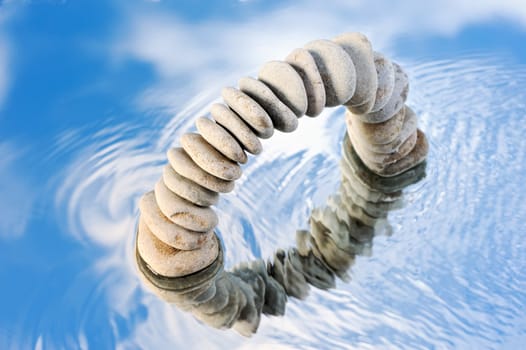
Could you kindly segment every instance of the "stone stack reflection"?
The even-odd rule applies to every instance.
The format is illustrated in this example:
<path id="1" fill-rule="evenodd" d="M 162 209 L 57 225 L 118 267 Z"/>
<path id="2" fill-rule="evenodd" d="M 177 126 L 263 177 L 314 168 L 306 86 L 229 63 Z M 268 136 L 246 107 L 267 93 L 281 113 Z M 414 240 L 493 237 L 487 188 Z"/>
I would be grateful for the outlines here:
<path id="1" fill-rule="evenodd" d="M 168 302 L 173 303 L 182 310 L 190 312 L 198 319 L 212 327 L 224 329 L 233 328 L 242 335 L 249 336 L 257 331 L 262 314 L 277 316 L 285 314 L 285 308 L 288 296 L 304 300 L 308 295 L 310 286 L 325 290 L 335 287 L 337 278 L 348 281 L 348 272 L 356 256 L 371 254 L 372 241 L 375 235 L 388 229 L 388 212 L 402 207 L 402 189 L 417 182 L 425 176 L 425 162 L 393 177 L 380 177 L 365 166 L 346 135 L 343 142 L 343 156 L 341 162 L 341 184 L 338 192 L 328 198 L 326 206 L 314 209 L 310 217 L 310 230 L 300 230 L 296 232 L 297 247 L 277 250 L 272 258 L 266 263 L 260 260 L 240 264 L 228 272 L 223 270 L 222 248 L 219 244 L 219 256 L 210 266 L 195 273 L 182 277 L 170 278 L 160 275 L 151 269 L 140 254 L 136 254 L 140 275 L 149 289 Z"/>

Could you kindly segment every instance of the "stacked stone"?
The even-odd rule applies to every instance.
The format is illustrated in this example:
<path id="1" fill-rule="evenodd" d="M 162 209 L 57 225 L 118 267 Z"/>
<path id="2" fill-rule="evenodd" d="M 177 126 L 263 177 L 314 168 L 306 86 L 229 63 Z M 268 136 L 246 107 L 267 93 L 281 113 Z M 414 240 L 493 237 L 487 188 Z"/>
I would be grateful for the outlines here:
<path id="1" fill-rule="evenodd" d="M 189 276 L 169 279 L 156 275 L 137 254 L 137 260 L 144 283 L 164 300 L 175 304 L 182 310 L 191 312 L 197 319 L 215 328 L 232 328 L 245 336 L 249 336 L 257 331 L 262 314 L 277 316 L 284 315 L 288 296 L 303 299 L 307 297 L 311 286 L 324 290 L 335 287 L 336 276 L 345 281 L 349 280 L 348 271 L 354 262 L 355 255 L 371 255 L 372 239 L 379 230 L 379 222 L 387 219 L 387 213 L 402 206 L 402 190 L 407 186 L 417 182 L 425 176 L 425 162 L 400 175 L 388 178 L 381 177 L 369 170 L 356 154 L 346 134 L 343 144 L 343 155 L 341 163 L 341 185 L 337 193 L 329 197 L 325 207 L 313 209 L 310 218 L 310 231 L 300 230 L 296 232 L 297 246 L 288 250 L 278 249 L 266 264 L 261 260 L 240 264 L 230 272 L 222 271 L 223 261 L 221 248 L 218 259 L 209 267 Z"/>
<path id="2" fill-rule="evenodd" d="M 232 272 L 221 272 L 213 267 L 220 266 L 221 244 L 213 231 L 219 220 L 211 206 L 216 205 L 220 193 L 231 192 L 242 173 L 240 165 L 248 161 L 247 152 L 257 156 L 262 150 L 260 139 L 270 138 L 276 130 L 290 133 L 298 127 L 298 118 L 304 115 L 315 117 L 326 107 L 345 105 L 349 111 L 347 115 L 348 133 L 355 151 L 369 169 L 383 176 L 392 176 L 405 171 L 422 161 L 428 150 L 423 133 L 416 131 L 416 117 L 404 104 L 407 93 L 407 77 L 400 67 L 374 51 L 366 37 L 358 33 L 347 33 L 330 40 L 315 40 L 293 51 L 282 61 L 267 62 L 259 71 L 257 79 L 246 77 L 239 80 L 238 88 L 228 87 L 222 90 L 223 103 L 216 103 L 210 107 L 211 119 L 202 117 L 196 120 L 197 133 L 185 133 L 180 140 L 181 147 L 171 148 L 167 154 L 169 162 L 153 191 L 145 194 L 140 201 L 140 215 L 137 237 L 137 257 L 151 281 L 161 279 L 174 296 L 173 302 L 191 311 L 200 319 L 216 327 L 234 327 L 244 334 L 249 334 L 258 328 L 260 313 L 283 314 L 286 295 L 301 298 L 307 297 L 309 283 L 323 289 L 334 285 L 334 275 L 346 279 L 345 272 L 363 245 L 358 244 L 371 235 L 371 222 L 364 217 L 356 222 L 345 221 L 337 209 L 349 202 L 342 199 L 346 191 L 332 199 L 334 209 L 313 213 L 310 232 L 298 232 L 298 249 L 276 252 L 273 260 L 263 269 L 260 264 L 240 267 Z M 348 231 L 355 232 L 360 238 L 349 238 Z M 352 215 L 356 207 L 344 207 Z M 188 278 L 194 282 L 188 288 Z"/>

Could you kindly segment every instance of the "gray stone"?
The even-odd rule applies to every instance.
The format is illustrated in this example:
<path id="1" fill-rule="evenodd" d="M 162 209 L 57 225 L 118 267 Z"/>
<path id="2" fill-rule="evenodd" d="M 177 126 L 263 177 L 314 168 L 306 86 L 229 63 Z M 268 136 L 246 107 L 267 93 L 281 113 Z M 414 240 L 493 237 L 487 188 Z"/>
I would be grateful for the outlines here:
<path id="1" fill-rule="evenodd" d="M 214 228 L 218 222 L 217 214 L 210 207 L 200 207 L 178 196 L 169 190 L 161 179 L 157 183 L 155 187 L 155 198 L 161 212 L 170 220 L 176 224 L 181 226 L 189 230 L 201 232 L 208 232 Z"/>
<path id="2" fill-rule="evenodd" d="M 223 193 L 231 192 L 234 188 L 234 181 L 226 181 L 210 174 L 199 167 L 188 155 L 182 148 L 172 148 L 167 153 L 168 160 L 172 168 L 180 175 L 212 191 Z"/>
<path id="3" fill-rule="evenodd" d="M 217 257 L 219 251 L 217 238 L 215 236 L 211 239 L 207 240 L 200 248 L 192 250 L 179 250 L 164 243 L 157 238 L 150 230 L 143 220 L 140 219 L 137 240 L 137 248 L 140 255 L 152 270 L 160 275 L 168 277 L 176 277 L 188 275 L 195 272 L 203 269 L 213 263 Z"/>
<path id="4" fill-rule="evenodd" d="M 346 121 L 348 129 L 352 129 L 354 138 L 359 140 L 361 144 L 369 143 L 372 144 L 378 144 L 382 145 L 391 143 L 396 140 L 400 133 L 401 132 L 405 117 L 405 108 L 403 108 L 391 118 L 381 123 L 367 123 L 362 121 L 360 117 L 354 114 L 350 111 L 346 111 Z"/>
<path id="5" fill-rule="evenodd" d="M 239 80 L 239 86 L 240 90 L 250 96 L 266 110 L 272 120 L 273 125 L 275 129 L 285 132 L 291 132 L 297 129 L 298 123 L 298 119 L 292 110 L 283 103 L 266 84 L 259 80 L 248 77 L 244 77 Z"/>
<path id="6" fill-rule="evenodd" d="M 200 247 L 213 236 L 213 232 L 211 231 L 204 233 L 188 230 L 170 221 L 160 210 L 155 199 L 155 196 L 153 191 L 144 194 L 139 203 L 139 207 L 141 214 L 141 218 L 155 236 L 164 243 L 175 248 L 182 250 L 192 250 Z"/>
<path id="7" fill-rule="evenodd" d="M 199 206 L 210 206 L 216 204 L 218 201 L 219 197 L 218 193 L 210 190 L 180 175 L 168 164 L 164 167 L 163 174 L 163 181 L 168 188 L 179 196 Z"/>
<path id="8" fill-rule="evenodd" d="M 308 50 L 301 48 L 297 48 L 288 55 L 285 60 L 297 71 L 301 78 L 306 91 L 308 104 L 306 114 L 307 116 L 314 117 L 320 114 L 325 106 L 326 100 L 325 90 L 321 76 L 314 59 Z"/>
<path id="9" fill-rule="evenodd" d="M 190 157 L 197 165 L 210 174 L 224 180 L 231 181 L 239 179 L 242 175 L 242 171 L 239 165 L 226 157 L 219 152 L 212 146 L 200 135 L 196 133 L 184 133 L 180 140 L 183 148 Z"/>
<path id="10" fill-rule="evenodd" d="M 196 127 L 203 138 L 219 152 L 234 162 L 238 162 L 243 164 L 247 162 L 248 158 L 242 147 L 238 142 L 224 127 L 207 118 L 201 117 L 196 120 Z"/>
<path id="11" fill-rule="evenodd" d="M 235 284 L 238 291 L 245 297 L 246 301 L 238 316 L 232 328 L 242 335 L 248 337 L 257 331 L 261 317 L 261 311 L 257 304 L 257 296 L 254 290 L 246 283 L 238 277 L 232 274 L 233 279 L 237 280 Z"/>
<path id="12" fill-rule="evenodd" d="M 232 87 L 227 87 L 222 89 L 222 97 L 226 104 L 242 119 L 248 124 L 259 138 L 270 138 L 273 134 L 274 130 L 272 121 L 266 111 L 259 104 L 246 94 Z"/>
<path id="13" fill-rule="evenodd" d="M 302 80 L 300 76 L 292 66 L 286 62 L 278 61 L 271 61 L 264 64 L 258 72 L 258 79 L 266 84 L 276 95 L 282 102 L 292 110 L 297 117 L 300 117 L 304 115 L 307 109 L 307 97 L 305 88 Z"/>
<path id="14" fill-rule="evenodd" d="M 346 102 L 353 96 L 356 86 L 356 73 L 354 65 L 350 57 L 340 45 L 328 40 L 316 40 L 308 43 L 304 46 L 311 54 L 315 61 L 322 79 L 326 95 L 326 106 L 331 107 L 337 106 Z"/>
<path id="15" fill-rule="evenodd" d="M 374 60 L 377 76 L 377 80 L 378 84 L 376 92 L 374 104 L 370 112 L 375 112 L 379 110 L 385 106 L 393 93 L 395 81 L 395 74 L 393 66 L 390 60 L 388 59 L 380 53 L 374 51 Z"/>
<path id="16" fill-rule="evenodd" d="M 395 82 L 393 92 L 387 104 L 378 111 L 360 115 L 361 119 L 365 122 L 372 123 L 378 123 L 383 122 L 389 119 L 399 111 L 404 106 L 409 90 L 409 83 L 407 75 L 397 63 L 391 62 L 395 71 Z"/>
<path id="17" fill-rule="evenodd" d="M 238 140 L 245 150 L 254 155 L 261 153 L 262 149 L 262 146 L 260 141 L 256 135 L 244 121 L 233 111 L 223 104 L 216 103 L 211 106 L 210 112 L 215 121 L 226 129 Z"/>
<path id="18" fill-rule="evenodd" d="M 350 57 L 355 67 L 356 75 L 356 87 L 353 95 L 350 100 L 345 103 L 352 112 L 360 114 L 368 113 L 374 105 L 377 87 L 377 76 L 372 48 L 370 43 L 366 36 L 360 33 L 353 32 L 341 34 L 332 40 L 340 45 L 347 53 Z"/>
<path id="19" fill-rule="evenodd" d="M 195 303 L 193 306 L 198 309 L 200 313 L 207 314 L 213 314 L 217 313 L 222 310 L 228 305 L 230 297 L 231 291 L 228 287 L 229 285 L 225 277 L 226 272 L 222 272 L 214 281 L 215 293 L 212 298 L 209 299 L 200 303 Z"/>

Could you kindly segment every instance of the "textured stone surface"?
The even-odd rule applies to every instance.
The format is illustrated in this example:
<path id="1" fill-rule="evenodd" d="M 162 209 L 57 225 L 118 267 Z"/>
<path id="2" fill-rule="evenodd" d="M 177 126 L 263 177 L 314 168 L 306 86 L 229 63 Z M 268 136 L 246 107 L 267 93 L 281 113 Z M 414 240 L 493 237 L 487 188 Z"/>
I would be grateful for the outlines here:
<path id="1" fill-rule="evenodd" d="M 303 82 L 307 97 L 308 104 L 306 114 L 307 116 L 314 117 L 321 113 L 326 103 L 326 97 L 325 90 L 321 76 L 314 59 L 308 50 L 301 48 L 297 48 L 290 53 L 285 59 L 299 74 Z"/>
<path id="2" fill-rule="evenodd" d="M 183 250 L 179 250 L 164 243 L 154 236 L 146 224 L 141 219 L 139 226 L 137 240 L 137 248 L 140 255 L 153 271 L 163 276 L 172 277 L 184 276 L 200 270 L 211 264 L 217 258 L 218 252 L 218 242 L 215 236 L 211 239 L 207 240 L 200 248 L 188 251 Z"/>
<path id="3" fill-rule="evenodd" d="M 199 206 L 210 206 L 216 204 L 218 201 L 219 197 L 218 193 L 210 190 L 180 175 L 168 164 L 163 168 L 163 180 L 166 186 L 173 192 L 179 196 Z"/>
<path id="4" fill-rule="evenodd" d="M 215 121 L 229 131 L 249 153 L 258 154 L 262 152 L 262 146 L 260 141 L 256 135 L 244 121 L 233 111 L 223 104 L 216 103 L 211 106 L 210 112 Z"/>
<path id="5" fill-rule="evenodd" d="M 351 99 L 345 103 L 353 113 L 357 113 L 361 114 L 368 113 L 373 107 L 375 99 L 377 87 L 377 77 L 372 47 L 366 36 L 360 33 L 353 32 L 341 34 L 332 40 L 340 45 L 350 57 L 355 67 L 356 75 L 356 86 L 355 91 Z"/>
<path id="6" fill-rule="evenodd" d="M 304 115 L 307 109 L 307 94 L 302 80 L 299 74 L 289 63 L 280 61 L 271 61 L 264 64 L 258 72 L 258 79 L 266 84 L 276 95 L 280 100 L 294 112 L 297 117 L 300 117 Z"/>
<path id="7" fill-rule="evenodd" d="M 399 135 L 402 129 L 405 117 L 405 108 L 403 108 L 391 118 L 383 122 L 374 124 L 363 122 L 360 117 L 354 114 L 350 111 L 347 111 L 345 117 L 346 117 L 347 127 L 352 130 L 356 140 L 359 139 L 362 143 L 379 144 L 387 144 L 393 142 Z M 394 150 L 391 148 L 386 154 Z"/>
<path id="8" fill-rule="evenodd" d="M 196 120 L 196 127 L 202 137 L 219 152 L 234 162 L 238 162 L 243 164 L 247 162 L 248 158 L 242 147 L 235 138 L 225 128 L 208 118 L 201 117 Z"/>
<path id="9" fill-rule="evenodd" d="M 388 59 L 380 53 L 374 51 L 374 60 L 377 77 L 377 87 L 374 104 L 370 112 L 375 112 L 379 110 L 385 106 L 393 92 L 394 88 L 395 78 L 395 74 L 393 66 L 390 60 Z"/>
<path id="10" fill-rule="evenodd" d="M 172 222 L 162 213 L 157 204 L 153 190 L 143 195 L 139 203 L 139 207 L 141 212 L 141 219 L 149 228 L 152 233 L 161 241 L 168 245 L 181 250 L 191 250 L 196 249 L 203 245 L 206 241 L 212 237 L 213 233 L 210 231 L 205 233 L 188 230 Z"/>
<path id="11" fill-rule="evenodd" d="M 275 129 L 285 132 L 291 132 L 297 129 L 298 123 L 298 118 L 290 108 L 285 105 L 267 85 L 261 81 L 250 77 L 244 77 L 239 80 L 239 86 L 240 90 L 250 96 L 266 110 L 272 120 L 273 125 Z"/>
<path id="12" fill-rule="evenodd" d="M 212 191 L 223 193 L 227 193 L 232 191 L 234 187 L 234 182 L 221 179 L 208 173 L 199 167 L 188 155 L 182 148 L 172 148 L 166 153 L 170 164 L 175 171 L 182 176 Z"/>
<path id="13" fill-rule="evenodd" d="M 404 105 L 409 91 L 409 85 L 408 76 L 398 64 L 392 62 L 395 73 L 395 83 L 392 95 L 386 105 L 376 112 L 360 115 L 360 116 L 364 122 L 375 123 L 383 122 L 395 115 Z"/>
<path id="14" fill-rule="evenodd" d="M 220 153 L 203 138 L 200 134 L 194 133 L 184 133 L 180 140 L 183 148 L 193 161 L 202 169 L 210 174 L 222 179 L 230 181 L 239 179 L 241 177 L 242 173 L 240 166 L 235 162 L 229 159 Z"/>
<path id="15" fill-rule="evenodd" d="M 352 133 L 349 135 L 356 151 L 360 156 L 361 159 L 367 164 L 376 163 L 378 168 L 383 166 L 384 167 L 399 160 L 404 157 L 412 150 L 416 143 L 417 137 L 416 131 L 402 143 L 399 148 L 391 153 L 376 153 L 361 147 L 358 143 L 354 142 Z"/>
<path id="16" fill-rule="evenodd" d="M 322 79 L 325 90 L 326 98 L 325 106 L 331 107 L 340 105 L 348 101 L 354 95 L 356 84 L 356 73 L 354 65 L 350 57 L 340 45 L 328 40 L 316 40 L 308 43 L 304 46 L 311 54 L 315 61 Z"/>
<path id="17" fill-rule="evenodd" d="M 218 222 L 217 214 L 211 208 L 205 207 L 200 207 L 178 196 L 167 188 L 162 179 L 157 182 L 155 189 L 155 198 L 161 212 L 170 220 L 176 224 L 189 230 L 201 232 L 208 232 L 214 228 Z"/>
<path id="18" fill-rule="evenodd" d="M 274 130 L 272 121 L 266 111 L 259 104 L 246 94 L 239 90 L 231 87 L 227 87 L 222 89 L 222 97 L 226 104 L 242 119 L 249 125 L 258 137 L 266 139 L 272 137 Z"/>

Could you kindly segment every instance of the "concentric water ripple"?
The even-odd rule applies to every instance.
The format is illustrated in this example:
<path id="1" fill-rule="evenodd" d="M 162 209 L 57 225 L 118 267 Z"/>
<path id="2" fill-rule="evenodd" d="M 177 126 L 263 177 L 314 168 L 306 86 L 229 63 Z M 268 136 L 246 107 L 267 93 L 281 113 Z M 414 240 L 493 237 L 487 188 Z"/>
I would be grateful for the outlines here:
<path id="1" fill-rule="evenodd" d="M 257 334 L 248 341 L 233 332 L 211 329 L 145 291 L 135 273 L 132 249 L 139 195 L 152 188 L 166 160 L 165 152 L 182 133 L 192 127 L 196 116 L 204 113 L 216 97 L 208 90 L 180 106 L 174 118 L 155 123 L 146 119 L 142 125 L 116 125 L 105 127 L 78 145 L 58 149 L 74 149 L 73 160 L 51 186 L 64 232 L 83 245 L 86 255 L 74 260 L 66 258 L 50 274 L 71 274 L 66 291 L 37 289 L 27 309 L 55 294 L 48 307 L 41 309 L 37 328 L 12 334 L 11 347 L 22 344 L 37 348 L 198 348 L 314 348 L 318 349 L 353 348 L 503 348 L 526 342 L 526 226 L 526 204 L 522 195 L 526 181 L 526 67 L 481 56 L 470 56 L 462 59 L 425 62 L 401 62 L 411 77 L 409 104 L 420 117 L 420 128 L 427 133 L 430 145 L 426 179 L 406 190 L 404 209 L 389 213 L 392 235 L 374 239 L 372 257 L 359 257 L 351 272 L 352 281 L 328 292 L 313 289 L 307 301 L 289 300 L 285 317 L 263 319 Z M 280 134 L 264 142 L 264 152 L 244 166 L 244 175 L 232 193 L 222 197 L 217 207 L 220 222 L 218 230 L 225 247 L 227 269 L 240 262 L 257 258 L 268 259 L 277 248 L 293 246 L 295 230 L 306 227 L 310 211 L 338 189 L 341 140 L 345 130 L 343 108 L 328 110 L 316 119 L 302 118 L 298 130 L 292 134 Z M 17 329 L 24 329 L 26 321 L 22 314 Z M 68 325 L 56 320 L 67 319 L 57 311 L 68 313 Z"/>

